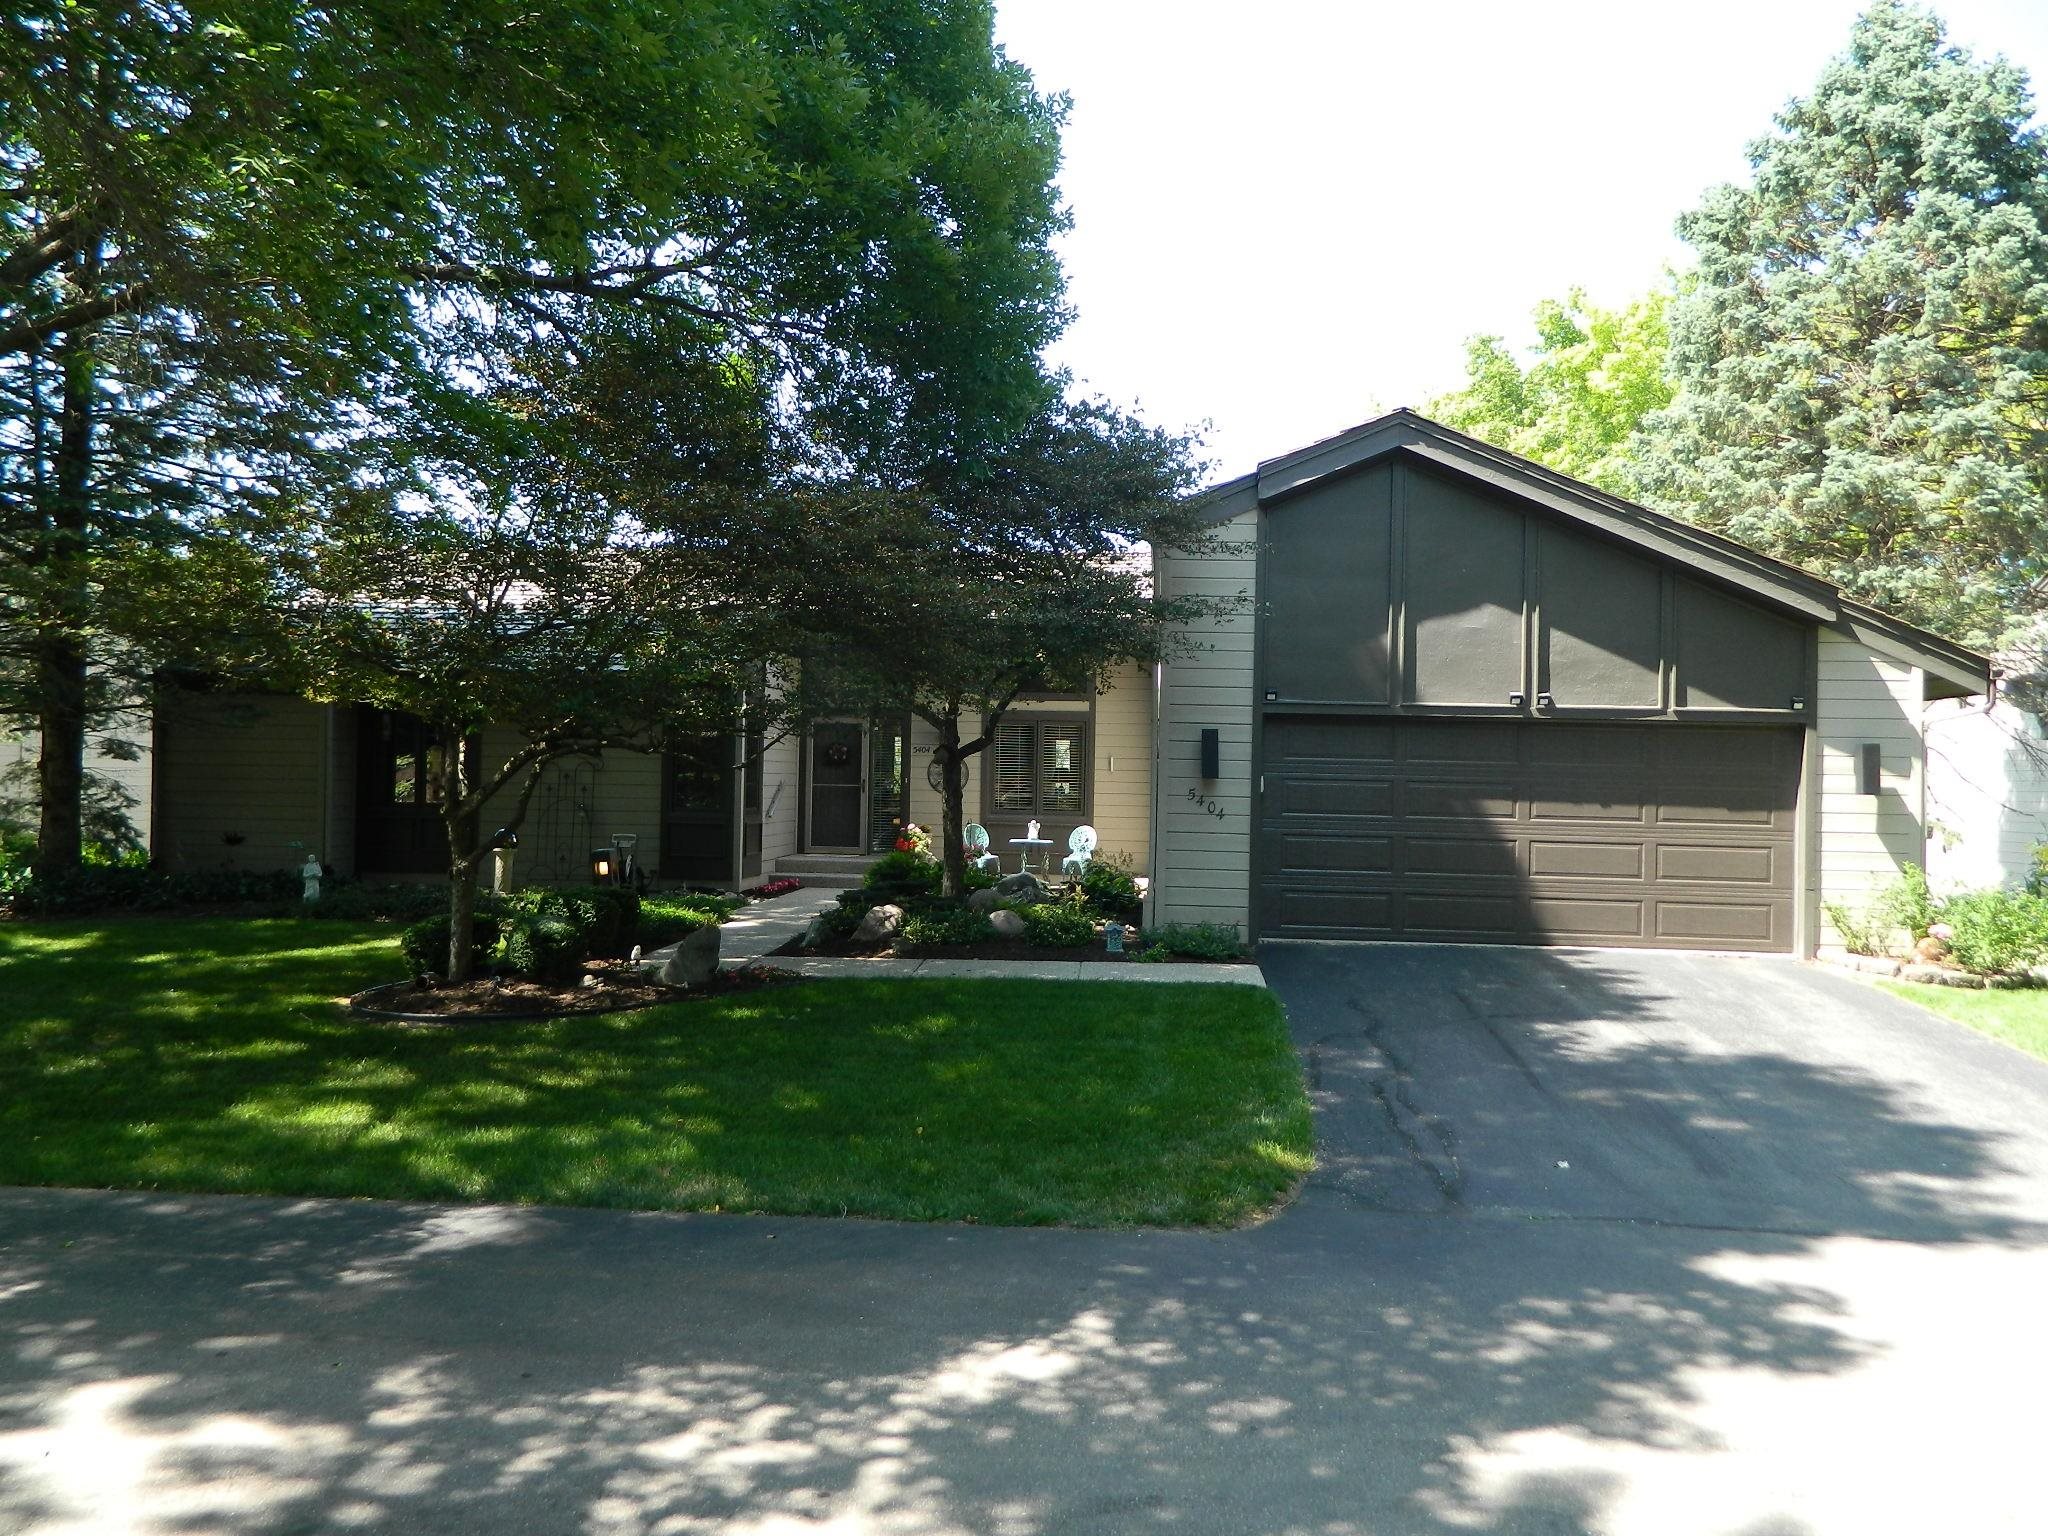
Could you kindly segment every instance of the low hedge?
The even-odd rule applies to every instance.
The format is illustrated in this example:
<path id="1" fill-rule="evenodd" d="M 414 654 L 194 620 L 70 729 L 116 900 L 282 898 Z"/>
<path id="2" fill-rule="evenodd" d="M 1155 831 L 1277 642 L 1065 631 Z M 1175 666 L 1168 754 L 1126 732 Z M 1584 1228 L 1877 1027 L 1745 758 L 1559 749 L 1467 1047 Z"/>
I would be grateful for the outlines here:
<path id="1" fill-rule="evenodd" d="M 450 954 L 452 921 L 445 912 L 408 925 L 399 936 L 399 945 L 413 975 L 440 975 L 447 973 Z M 474 919 L 472 938 L 472 964 L 478 968 L 486 964 L 499 939 L 500 923 L 495 916 L 479 912 Z"/>
<path id="2" fill-rule="evenodd" d="M 1036 945 L 1067 948 L 1086 947 L 1096 939 L 1095 919 L 1087 909 L 1072 903 L 1047 903 L 1022 906 L 1015 909 L 1025 923 L 1025 940 Z"/>

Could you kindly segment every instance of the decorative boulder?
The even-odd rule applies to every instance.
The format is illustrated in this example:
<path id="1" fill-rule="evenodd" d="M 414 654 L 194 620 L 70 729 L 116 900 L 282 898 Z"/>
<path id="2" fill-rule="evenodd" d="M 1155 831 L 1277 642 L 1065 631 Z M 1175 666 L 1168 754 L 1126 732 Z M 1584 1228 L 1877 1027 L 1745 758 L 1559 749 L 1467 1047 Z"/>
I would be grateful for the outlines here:
<path id="1" fill-rule="evenodd" d="M 999 939 L 1019 939 L 1024 936 L 1026 929 L 1025 921 L 1019 913 L 1004 908 L 990 913 L 990 923 Z"/>
<path id="2" fill-rule="evenodd" d="M 853 935 L 855 943 L 872 943 L 895 937 L 902 928 L 905 915 L 901 906 L 885 903 L 871 908 L 862 918 Z"/>
<path id="3" fill-rule="evenodd" d="M 999 900 L 1006 902 L 1020 902 L 1024 904 L 1042 904 L 1050 899 L 1050 891 L 1036 876 L 1028 872 L 1020 872 L 1002 878 L 993 888 Z"/>
<path id="4" fill-rule="evenodd" d="M 825 917 L 821 914 L 811 919 L 806 928 L 802 940 L 802 946 L 807 949 L 818 948 L 823 942 L 826 935 Z"/>
<path id="5" fill-rule="evenodd" d="M 1937 964 L 1946 959 L 1949 947 L 1944 939 L 1931 933 L 1926 937 L 1919 939 L 1914 946 L 1914 958 L 1922 963 Z"/>
<path id="6" fill-rule="evenodd" d="M 718 970 L 720 947 L 720 929 L 715 925 L 707 925 L 691 931 L 677 944 L 660 971 L 660 979 L 664 985 L 697 988 L 707 985 Z"/>
<path id="7" fill-rule="evenodd" d="M 966 906 L 969 911 L 979 913 L 990 913 L 1002 903 L 1003 899 L 995 888 L 989 887 L 973 891 L 966 897 Z"/>

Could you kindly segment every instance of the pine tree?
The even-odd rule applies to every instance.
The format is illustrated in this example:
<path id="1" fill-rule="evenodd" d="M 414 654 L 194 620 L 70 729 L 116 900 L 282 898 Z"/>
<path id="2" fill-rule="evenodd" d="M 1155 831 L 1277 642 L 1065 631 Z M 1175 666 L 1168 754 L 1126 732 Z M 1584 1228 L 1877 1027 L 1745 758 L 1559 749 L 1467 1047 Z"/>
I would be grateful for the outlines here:
<path id="1" fill-rule="evenodd" d="M 1860 598 L 1963 639 L 1990 644 L 2048 599 L 2048 151 L 2035 128 L 2025 73 L 2001 59 L 1982 62 L 1947 44 L 1938 18 L 1895 0 L 1883 0 L 1856 23 L 1848 50 L 1828 65 L 1813 92 L 1777 117 L 1778 132 L 1751 145 L 1752 182 L 1718 188 L 1678 227 L 1699 254 L 1698 276 L 1673 309 L 1670 363 L 1679 398 L 1646 423 L 1637 471 L 1651 503 L 1823 574 Z"/>

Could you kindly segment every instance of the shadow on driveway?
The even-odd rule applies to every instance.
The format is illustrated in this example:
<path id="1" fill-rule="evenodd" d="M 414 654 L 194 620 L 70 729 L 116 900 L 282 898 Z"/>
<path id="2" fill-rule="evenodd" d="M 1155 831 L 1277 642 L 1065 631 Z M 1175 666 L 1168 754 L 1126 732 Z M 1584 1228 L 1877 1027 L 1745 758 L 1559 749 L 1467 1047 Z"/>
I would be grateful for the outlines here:
<path id="1" fill-rule="evenodd" d="M 2026 1323 L 2043 1288 L 2045 1070 L 1848 981 L 1777 962 L 1447 949 L 1280 946 L 1264 958 L 1296 1029 L 1321 1115 L 1322 1167 L 1294 1209 L 1239 1233 L 1006 1231 L 833 1222 L 23 1191 L 0 1192 L 0 1531 L 441 1531 L 995 1533 L 1731 1532 L 1746 1536 L 2031 1528 L 2032 1429 L 1986 1383 L 2038 1379 L 2047 1361 Z"/>

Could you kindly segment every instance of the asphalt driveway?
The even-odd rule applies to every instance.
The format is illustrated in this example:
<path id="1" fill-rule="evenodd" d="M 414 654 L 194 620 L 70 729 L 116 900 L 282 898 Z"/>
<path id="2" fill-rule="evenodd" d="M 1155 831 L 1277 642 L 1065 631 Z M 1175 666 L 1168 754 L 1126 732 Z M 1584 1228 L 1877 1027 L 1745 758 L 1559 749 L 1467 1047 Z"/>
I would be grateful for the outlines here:
<path id="1" fill-rule="evenodd" d="M 2039 1529 L 2034 1403 L 2048 1364 L 2037 1321 L 2048 1273 L 2048 1068 L 1843 977 L 1769 960 L 1284 945 L 1264 958 L 1295 1025 L 1321 1118 L 1321 1166 L 1298 1202 L 1265 1226 L 1229 1234 L 1003 1231 L 836 1222 L 0 1190 L 0 1532 L 485 1531 L 811 1533 L 1193 1533 L 1604 1532 L 1759 1535 Z"/>

